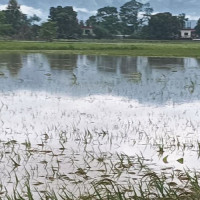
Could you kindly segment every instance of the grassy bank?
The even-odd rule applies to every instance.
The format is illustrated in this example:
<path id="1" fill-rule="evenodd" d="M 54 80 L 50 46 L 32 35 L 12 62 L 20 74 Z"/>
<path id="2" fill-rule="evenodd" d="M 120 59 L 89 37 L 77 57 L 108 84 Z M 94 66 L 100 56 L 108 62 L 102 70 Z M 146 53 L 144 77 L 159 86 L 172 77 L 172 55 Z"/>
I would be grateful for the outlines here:
<path id="1" fill-rule="evenodd" d="M 184 41 L 174 41 L 176 42 L 170 41 L 130 41 L 130 43 L 119 42 L 119 43 L 115 42 L 111 43 L 106 41 L 102 42 L 97 41 L 91 42 L 86 41 L 80 42 L 22 42 L 16 41 L 8 42 L 2 41 L 4 42 L 0 42 L 0 52 L 10 51 L 33 52 L 45 52 L 49 53 L 57 51 L 55 52 L 74 54 L 89 54 L 112 55 L 119 55 L 142 56 L 156 56 L 179 57 L 200 57 L 200 42 Z"/>

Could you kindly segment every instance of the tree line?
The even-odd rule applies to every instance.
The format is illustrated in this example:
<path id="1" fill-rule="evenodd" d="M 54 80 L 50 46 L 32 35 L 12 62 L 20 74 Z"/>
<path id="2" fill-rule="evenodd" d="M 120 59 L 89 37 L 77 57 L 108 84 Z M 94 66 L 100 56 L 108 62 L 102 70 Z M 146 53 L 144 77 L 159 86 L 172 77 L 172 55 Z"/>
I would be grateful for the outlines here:
<path id="1" fill-rule="evenodd" d="M 63 6 L 53 7 L 50 8 L 48 20 L 42 24 L 37 23 L 41 20 L 38 16 L 34 15 L 31 18 L 21 12 L 20 6 L 16 0 L 9 0 L 6 10 L 0 11 L 0 38 L 7 38 L 29 40 L 48 40 L 57 39 L 82 38 L 82 26 L 88 26 L 93 27 L 94 35 L 87 34 L 89 35 L 86 37 L 94 37 L 99 39 L 104 38 L 112 38 L 118 35 L 128 35 L 133 38 L 150 39 L 175 39 L 179 37 L 180 29 L 183 29 L 187 20 L 185 14 L 173 15 L 169 12 L 153 14 L 153 9 L 149 3 L 142 3 L 135 0 L 130 1 L 121 6 L 119 10 L 115 7 L 108 6 L 98 9 L 96 15 L 90 16 L 86 22 L 79 21 L 77 17 L 77 12 L 74 11 L 73 7 L 69 6 L 61 7 Z M 198 35 L 200 35 L 200 19 L 199 19 L 195 28 Z"/>

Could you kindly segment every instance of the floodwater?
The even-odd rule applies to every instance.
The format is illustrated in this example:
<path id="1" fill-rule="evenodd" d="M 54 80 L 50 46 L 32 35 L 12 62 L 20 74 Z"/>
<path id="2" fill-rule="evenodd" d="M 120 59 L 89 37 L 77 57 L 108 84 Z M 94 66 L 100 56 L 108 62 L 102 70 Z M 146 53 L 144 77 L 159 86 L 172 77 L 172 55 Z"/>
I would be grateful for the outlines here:
<path id="1" fill-rule="evenodd" d="M 28 180 L 31 188 L 42 193 L 53 190 L 60 191 L 64 184 L 68 190 L 74 192 L 88 190 L 87 185 L 96 180 L 107 177 L 122 183 L 130 179 L 138 180 L 142 172 L 140 158 L 145 166 L 157 172 L 169 170 L 177 171 L 187 169 L 200 171 L 199 159 L 200 153 L 200 122 L 200 59 L 190 58 L 168 58 L 95 56 L 89 55 L 39 54 L 0 54 L 0 161 L 0 178 L 3 186 L 1 195 L 7 194 L 4 188 L 15 188 L 21 192 Z M 123 159 L 126 165 L 123 169 L 119 163 Z"/>

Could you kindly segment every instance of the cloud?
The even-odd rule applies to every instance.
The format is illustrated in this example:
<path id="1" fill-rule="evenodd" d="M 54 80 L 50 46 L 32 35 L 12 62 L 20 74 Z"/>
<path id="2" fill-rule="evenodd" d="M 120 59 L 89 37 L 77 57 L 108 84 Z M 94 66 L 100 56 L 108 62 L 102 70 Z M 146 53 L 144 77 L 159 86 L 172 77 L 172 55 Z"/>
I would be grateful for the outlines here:
<path id="1" fill-rule="evenodd" d="M 20 8 L 23 13 L 29 16 L 33 16 L 34 14 L 40 17 L 44 16 L 43 15 L 43 12 L 39 9 L 35 9 L 35 8 L 23 5 L 21 5 Z"/>
<path id="2" fill-rule="evenodd" d="M 22 6 L 21 4 L 20 9 L 22 12 L 23 13 L 29 16 L 33 16 L 34 14 L 42 18 L 44 17 L 44 16 L 43 12 L 39 9 L 35 9 L 35 8 L 23 5 Z M 6 10 L 7 6 L 8 5 L 0 5 L 0 10 Z"/>
<path id="3" fill-rule="evenodd" d="M 186 15 L 186 19 L 187 18 L 190 20 L 198 20 L 200 17 L 196 15 L 197 16 L 193 15 Z"/>
<path id="4" fill-rule="evenodd" d="M 7 6 L 8 5 L 0 5 L 0 10 L 6 10 Z"/>
<path id="5" fill-rule="evenodd" d="M 37 9 L 29 6 L 23 5 L 22 6 L 21 4 L 20 9 L 22 12 L 23 13 L 30 17 L 31 16 L 36 15 L 41 18 L 42 21 L 46 21 L 48 17 L 48 13 L 44 11 L 40 10 L 42 9 Z M 7 6 L 8 5 L 0 5 L 0 10 L 6 10 Z"/>
<path id="6" fill-rule="evenodd" d="M 44 11 L 40 9 L 36 9 L 36 8 L 24 5 L 21 5 L 20 8 L 23 13 L 29 16 L 33 16 L 34 14 L 41 18 L 43 20 L 41 21 L 47 20 L 48 16 L 48 12 L 46 10 Z M 79 13 L 81 16 L 82 19 L 84 14 L 87 17 L 91 15 L 94 15 L 98 12 L 94 10 L 92 11 L 85 8 L 73 7 L 75 11 Z M 0 5 L 0 10 L 6 10 L 7 6 L 8 5 Z"/>
<path id="7" fill-rule="evenodd" d="M 85 8 L 81 8 L 73 7 L 76 12 L 80 12 L 88 14 L 94 15 L 98 12 L 96 11 L 91 11 Z"/>

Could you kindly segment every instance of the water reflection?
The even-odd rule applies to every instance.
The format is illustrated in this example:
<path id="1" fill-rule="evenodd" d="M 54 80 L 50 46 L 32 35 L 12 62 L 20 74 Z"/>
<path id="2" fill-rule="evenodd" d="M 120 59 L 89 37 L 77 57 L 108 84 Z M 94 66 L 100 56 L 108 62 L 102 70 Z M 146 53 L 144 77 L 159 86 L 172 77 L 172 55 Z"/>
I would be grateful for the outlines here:
<path id="1" fill-rule="evenodd" d="M 170 69 L 176 67 L 180 67 L 184 66 L 184 59 L 182 58 L 161 58 L 151 57 L 153 58 L 148 58 L 148 63 L 151 68 L 156 68 L 165 69 L 163 68 Z"/>
<path id="2" fill-rule="evenodd" d="M 72 71 L 75 67 L 76 69 L 77 60 L 77 56 L 75 55 L 58 54 L 54 54 L 50 55 L 47 54 L 46 56 L 48 60 L 50 67 L 54 70 L 67 70 Z"/>
<path id="3" fill-rule="evenodd" d="M 70 187 L 74 181 L 82 177 L 80 183 L 74 182 L 79 189 L 85 184 L 87 190 L 88 182 L 107 177 L 120 183 L 127 183 L 131 180 L 140 179 L 144 176 L 144 171 L 140 169 L 146 165 L 155 171 L 168 173 L 171 169 L 175 172 L 188 168 L 199 171 L 199 155 L 200 127 L 199 123 L 200 111 L 199 96 L 200 92 L 199 81 L 200 69 L 198 59 L 190 58 L 164 58 L 130 57 L 91 56 L 77 55 L 42 54 L 2 54 L 0 58 L 0 129 L 2 141 L 0 142 L 1 156 L 0 168 L 4 169 L 0 175 L 1 182 L 10 185 L 9 191 L 13 191 L 15 179 L 28 181 L 27 175 L 30 179 L 31 188 L 39 187 L 37 191 L 46 191 L 47 186 L 52 188 L 56 192 L 61 189 L 56 187 L 65 184 Z M 121 166 L 116 163 L 122 162 L 119 152 L 130 156 L 132 164 L 128 168 L 124 164 L 123 172 L 120 172 L 120 176 L 116 176 Z M 87 171 L 88 176 L 83 179 L 79 169 Z M 20 165 L 13 169 L 13 160 Z M 184 158 L 183 164 L 177 161 Z M 162 162 L 167 157 L 168 163 Z M 105 166 L 106 172 L 101 170 Z M 116 171 L 112 171 L 113 165 Z"/>
<path id="4" fill-rule="evenodd" d="M 22 57 L 18 54 L 14 54 L 14 53 L 12 54 L 0 54 L 0 69 L 6 69 L 8 70 L 10 75 L 13 76 L 17 75 L 19 72 L 22 66 Z"/>
<path id="5" fill-rule="evenodd" d="M 97 56 L 54 54 L 1 54 L 0 57 L 0 91 L 10 91 L 24 89 L 30 90 L 45 91 L 52 93 L 62 93 L 67 95 L 76 97 L 80 96 L 97 95 L 95 94 L 120 96 L 127 97 L 145 103 L 165 103 L 169 101 L 176 103 L 184 101 L 198 100 L 200 92 L 199 82 L 200 70 L 200 60 L 193 58 L 159 58 L 137 57 L 132 57 L 120 56 L 116 57 L 108 56 Z"/>

